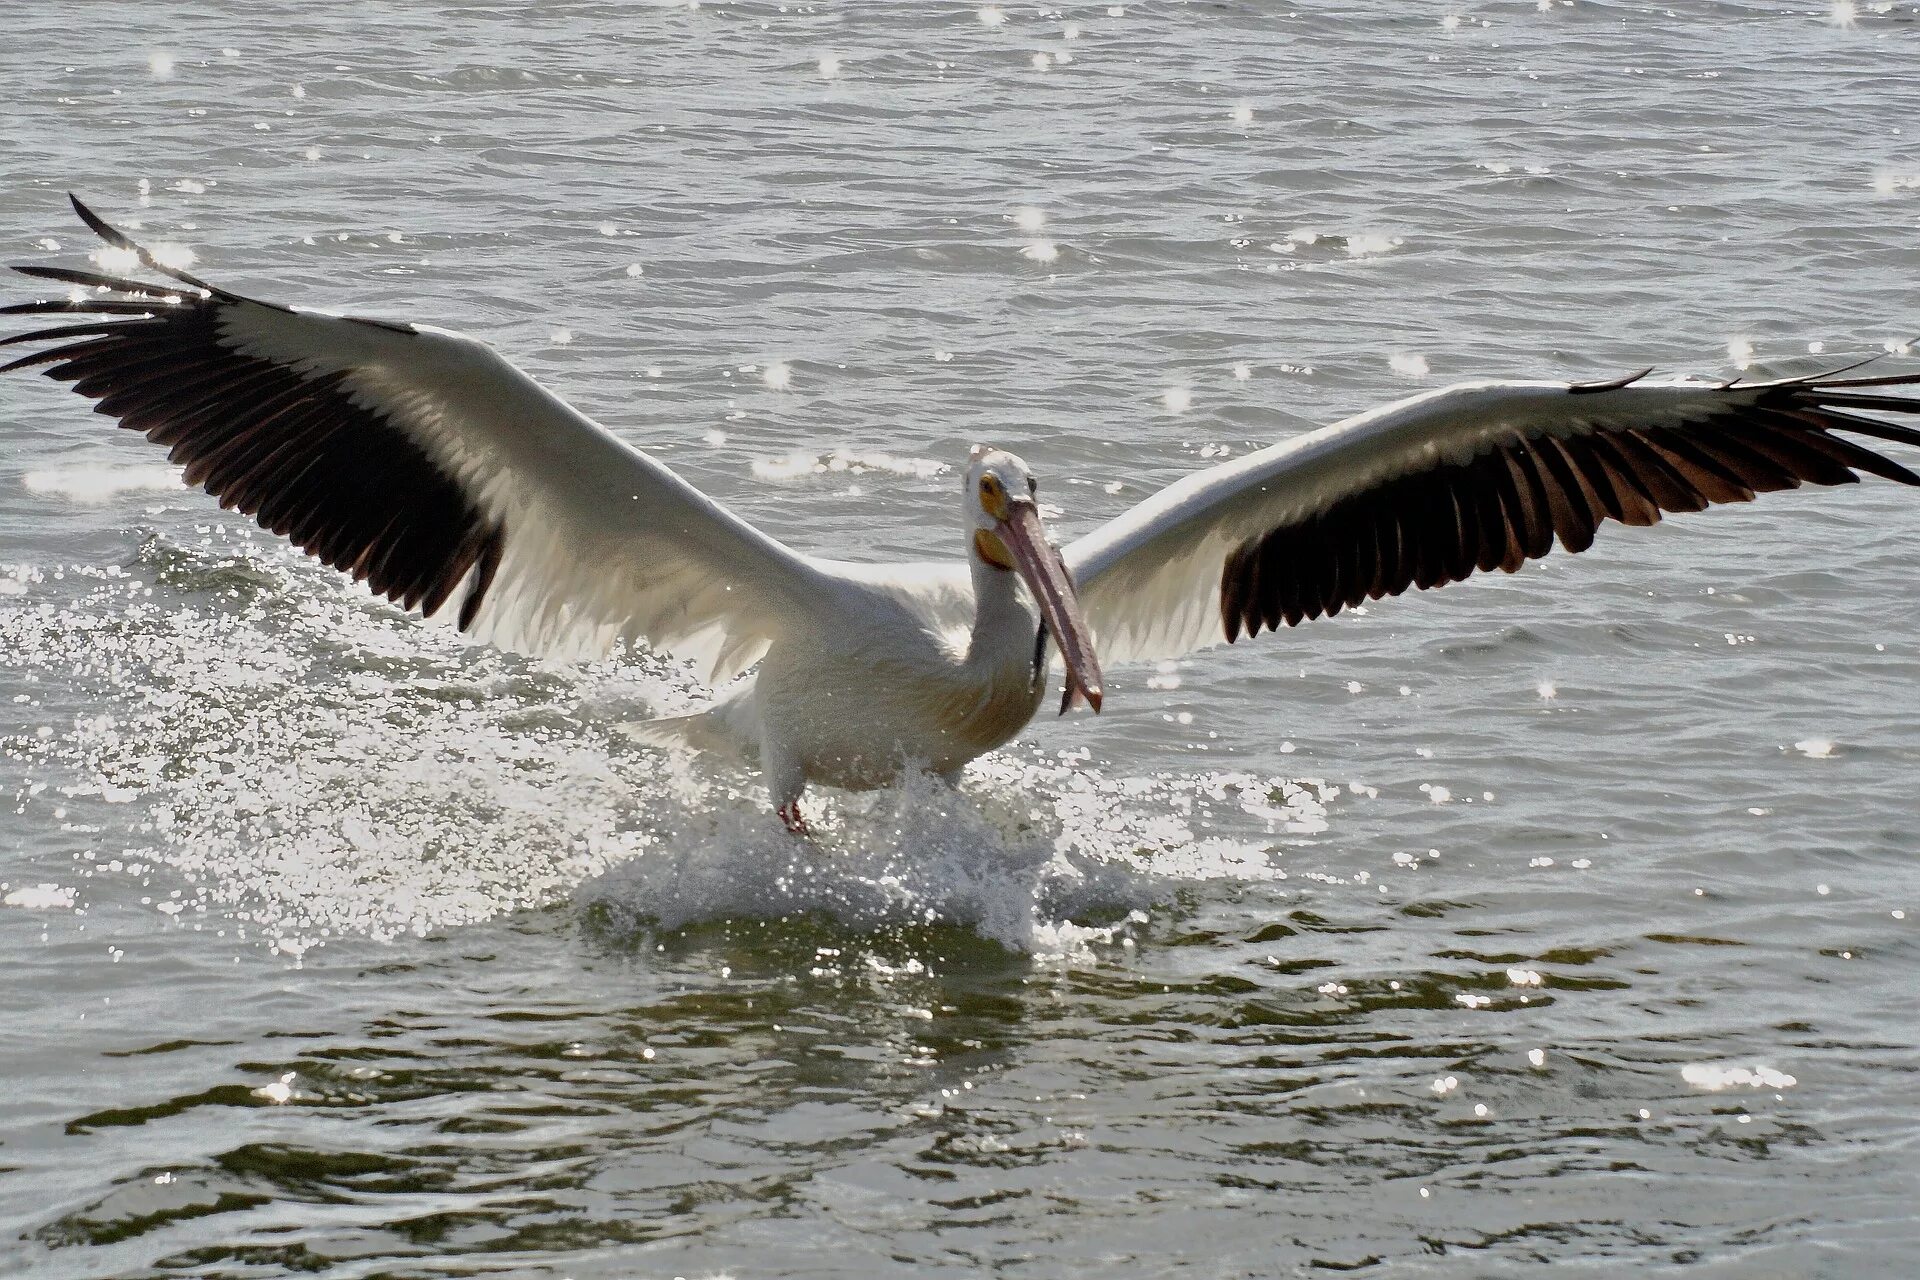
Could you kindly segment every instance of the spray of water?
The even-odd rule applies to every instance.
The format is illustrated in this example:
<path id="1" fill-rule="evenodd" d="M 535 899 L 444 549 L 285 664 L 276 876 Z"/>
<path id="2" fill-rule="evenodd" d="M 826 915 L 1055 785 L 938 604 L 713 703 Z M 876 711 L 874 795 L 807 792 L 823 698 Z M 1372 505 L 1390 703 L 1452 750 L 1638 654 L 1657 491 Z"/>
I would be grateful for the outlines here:
<path id="1" fill-rule="evenodd" d="M 870 795 L 820 792 L 815 842 L 795 842 L 771 817 L 754 776 L 628 741 L 615 723 L 695 705 L 704 695 L 680 670 L 641 654 L 563 672 L 470 646 L 449 632 L 410 621 L 246 535 L 210 530 L 193 546 L 153 536 L 132 566 L 107 570 L 15 571 L 0 601 L 0 638 L 47 708 L 65 699 L 75 713 L 16 737 L 38 787 L 70 804 L 93 798 L 108 815 L 85 858 L 100 865 L 154 864 L 189 887 L 170 907 L 190 923 L 221 922 L 294 955 L 330 938 L 428 933 L 527 909 L 569 904 L 603 930 L 657 933 L 727 919 L 828 918 L 844 929 L 956 926 L 1009 948 L 1037 955 L 1075 955 L 1124 935 L 1185 881 L 1216 877 L 1284 879 L 1268 852 L 1274 840 L 1324 831 L 1327 787 L 1240 773 L 1112 777 L 1083 752 L 1012 751 L 978 761 L 959 788 L 922 776 Z M 1248 838 L 1199 837 L 1225 813 Z"/>

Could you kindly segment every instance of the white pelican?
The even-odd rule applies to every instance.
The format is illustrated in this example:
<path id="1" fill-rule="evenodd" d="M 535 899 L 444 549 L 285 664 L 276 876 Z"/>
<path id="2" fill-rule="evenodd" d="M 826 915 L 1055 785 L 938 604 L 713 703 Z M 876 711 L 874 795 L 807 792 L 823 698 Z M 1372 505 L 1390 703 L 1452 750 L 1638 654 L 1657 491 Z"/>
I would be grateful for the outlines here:
<path id="1" fill-rule="evenodd" d="M 7 306 L 7 313 L 78 313 L 99 319 L 0 340 L 57 343 L 3 367 L 42 366 L 124 426 L 168 447 L 187 480 L 396 603 L 503 647 L 539 654 L 598 654 L 627 639 L 688 659 L 712 686 L 759 667 L 702 714 L 641 725 L 642 736 L 757 750 L 773 805 L 791 830 L 806 831 L 799 803 L 808 781 L 855 789 L 884 786 L 909 766 L 948 775 L 1018 734 L 1042 702 L 1050 640 L 1064 659 L 1065 709 L 1102 703 L 1100 663 L 1165 658 L 1497 568 L 1510 573 L 1553 547 L 1584 551 L 1606 519 L 1637 525 L 1778 489 L 1854 482 L 1859 471 L 1918 486 L 1920 475 L 1846 436 L 1920 446 L 1920 432 L 1871 415 L 1920 414 L 1920 399 L 1886 394 L 1920 377 L 1822 375 L 1752 384 L 1645 380 L 1647 371 L 1607 383 L 1475 382 L 1421 394 L 1189 476 L 1058 552 L 1045 538 L 1031 470 L 1011 452 L 976 447 L 961 491 L 965 561 L 862 565 L 804 556 L 749 525 L 558 399 L 478 340 L 438 328 L 298 310 L 241 297 L 163 264 L 73 199 L 77 214 L 124 258 L 174 282 L 154 284 L 57 266 L 18 266 L 25 274 L 78 287 L 71 297 Z"/>

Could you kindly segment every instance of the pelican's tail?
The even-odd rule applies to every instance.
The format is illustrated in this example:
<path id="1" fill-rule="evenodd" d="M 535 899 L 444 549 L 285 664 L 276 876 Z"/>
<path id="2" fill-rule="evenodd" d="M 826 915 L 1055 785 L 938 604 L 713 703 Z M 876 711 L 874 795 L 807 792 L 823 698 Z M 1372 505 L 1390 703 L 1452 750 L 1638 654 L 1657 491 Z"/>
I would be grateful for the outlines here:
<path id="1" fill-rule="evenodd" d="M 617 724 L 616 731 L 634 741 L 655 747 L 709 753 L 737 759 L 751 759 L 758 751 L 759 727 L 753 681 L 744 681 L 708 707 L 698 712 Z"/>
<path id="2" fill-rule="evenodd" d="M 615 726 L 616 732 L 636 742 L 665 749 L 686 749 L 700 752 L 737 749 L 737 743 L 724 725 L 716 724 L 711 712 L 704 712 L 621 723 Z"/>

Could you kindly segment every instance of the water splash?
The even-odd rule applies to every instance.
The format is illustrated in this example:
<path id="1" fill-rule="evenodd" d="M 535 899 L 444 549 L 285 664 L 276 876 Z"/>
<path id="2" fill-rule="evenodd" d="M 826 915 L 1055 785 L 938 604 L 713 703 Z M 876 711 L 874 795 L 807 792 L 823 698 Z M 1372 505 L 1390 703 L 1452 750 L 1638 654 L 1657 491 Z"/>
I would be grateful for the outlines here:
<path id="1" fill-rule="evenodd" d="M 626 741 L 615 724 L 697 704 L 706 695 L 676 667 L 639 655 L 562 672 L 468 645 L 448 630 L 414 622 L 245 533 L 217 528 L 193 546 L 151 538 L 132 570 L 28 573 L 0 616 L 0 639 L 42 683 L 63 682 L 84 712 L 71 727 L 9 742 L 68 804 L 99 796 L 98 843 L 83 854 L 91 875 L 138 863 L 166 868 L 188 888 L 165 904 L 184 928 L 228 927 L 295 957 L 332 937 L 425 934 L 534 908 L 569 905 L 619 929 L 676 930 L 706 921 L 824 916 L 853 929 L 954 925 L 1016 951 L 1071 958 L 1119 937 L 1184 883 L 1206 879 L 1285 880 L 1271 860 L 1274 843 L 1325 831 L 1330 787 L 1242 773 L 1109 777 L 1082 752 L 997 754 L 974 764 L 958 790 L 926 777 L 863 796 L 821 790 L 814 802 L 816 843 L 795 842 L 771 819 L 757 778 Z M 76 589 L 83 595 L 52 608 L 47 596 Z"/>

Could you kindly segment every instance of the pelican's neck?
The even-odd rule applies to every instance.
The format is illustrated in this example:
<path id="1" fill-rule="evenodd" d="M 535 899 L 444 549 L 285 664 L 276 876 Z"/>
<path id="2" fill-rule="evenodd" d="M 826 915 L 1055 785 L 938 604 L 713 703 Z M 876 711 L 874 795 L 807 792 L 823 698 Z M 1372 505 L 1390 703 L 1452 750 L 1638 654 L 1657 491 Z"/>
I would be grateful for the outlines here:
<path id="1" fill-rule="evenodd" d="M 969 556 L 976 608 L 969 652 L 969 662 L 996 659 L 1011 646 L 1025 647 L 1032 643 L 1035 620 L 1032 612 L 1019 595 L 1016 573 L 993 566 L 970 547 Z"/>

